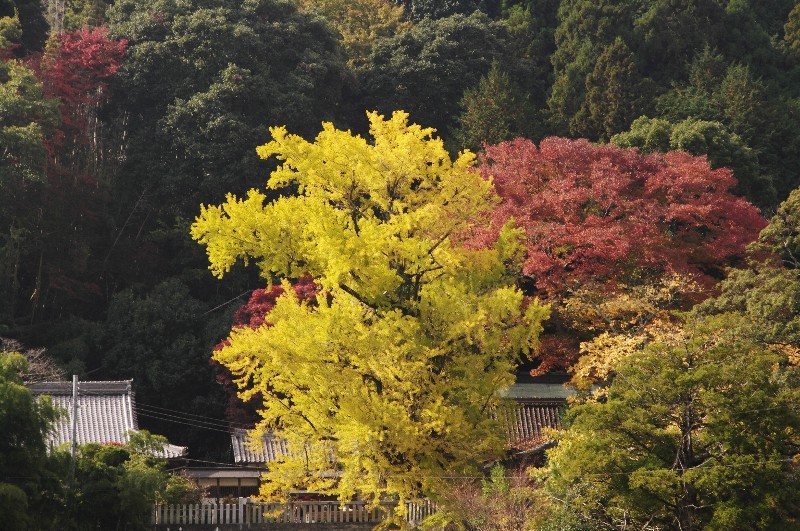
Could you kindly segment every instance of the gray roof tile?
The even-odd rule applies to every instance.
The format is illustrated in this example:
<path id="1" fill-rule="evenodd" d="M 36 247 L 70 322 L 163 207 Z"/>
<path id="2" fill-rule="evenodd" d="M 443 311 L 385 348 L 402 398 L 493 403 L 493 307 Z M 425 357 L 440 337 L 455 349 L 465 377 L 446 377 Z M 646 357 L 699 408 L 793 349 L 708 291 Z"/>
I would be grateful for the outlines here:
<path id="1" fill-rule="evenodd" d="M 508 409 L 501 418 L 507 434 L 508 447 L 518 450 L 529 450 L 541 446 L 551 440 L 546 434 L 546 429 L 562 429 L 562 412 L 566 404 L 566 400 L 550 399 L 548 400 L 534 400 L 518 401 L 514 407 Z"/>
<path id="2" fill-rule="evenodd" d="M 524 451 L 539 447 L 550 440 L 545 433 L 546 428 L 562 429 L 561 414 L 567 400 L 555 398 L 519 400 L 502 412 L 499 416 L 507 434 L 507 446 L 512 449 Z M 262 438 L 261 444 L 251 440 L 247 430 L 235 429 L 230 433 L 235 463 L 270 463 L 288 454 L 287 442 L 271 431 Z"/>
<path id="3" fill-rule="evenodd" d="M 122 381 L 84 381 L 78 383 L 77 417 L 76 422 L 76 440 L 78 444 L 95 443 L 105 444 L 112 443 L 126 444 L 129 439 L 129 431 L 138 431 L 138 423 L 135 413 L 135 403 L 131 379 Z M 53 404 L 64 412 L 56 422 L 50 432 L 49 443 L 51 447 L 71 442 L 72 398 L 72 382 L 48 382 L 34 383 L 27 385 L 35 396 L 47 395 L 51 396 Z M 170 458 L 179 457 L 186 454 L 186 447 L 167 444 L 161 457 Z"/>
<path id="4" fill-rule="evenodd" d="M 234 429 L 231 433 L 231 438 L 235 463 L 267 463 L 279 460 L 279 458 L 288 454 L 288 450 L 286 441 L 271 432 L 264 435 L 260 441 L 253 440 L 249 435 L 247 430 L 241 429 Z"/>

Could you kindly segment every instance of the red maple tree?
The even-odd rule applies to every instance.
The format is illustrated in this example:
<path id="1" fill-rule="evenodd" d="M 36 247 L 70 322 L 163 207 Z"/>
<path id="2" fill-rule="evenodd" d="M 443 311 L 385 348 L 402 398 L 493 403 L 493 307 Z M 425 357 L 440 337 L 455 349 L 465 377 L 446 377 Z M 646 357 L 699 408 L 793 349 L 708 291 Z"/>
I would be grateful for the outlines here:
<path id="1" fill-rule="evenodd" d="M 98 161 L 102 156 L 100 143 L 102 122 L 98 117 L 99 109 L 108 101 L 110 80 L 121 66 L 126 52 L 127 40 L 113 40 L 108 34 L 108 28 L 99 27 L 61 33 L 52 37 L 43 55 L 31 58 L 29 62 L 37 72 L 43 85 L 46 96 L 60 100 L 61 125 L 57 135 L 50 140 L 53 163 L 63 173 L 68 174 L 74 180 L 95 180 Z"/>
<path id="2" fill-rule="evenodd" d="M 527 255 L 523 271 L 541 295 L 556 296 L 587 281 L 612 283 L 636 269 L 692 275 L 701 280 L 718 279 L 724 268 L 742 257 L 745 245 L 754 240 L 767 222 L 753 205 L 729 192 L 736 182 L 729 169 L 711 169 L 706 159 L 679 152 L 646 155 L 609 145 L 595 145 L 585 140 L 547 138 L 538 146 L 527 140 L 519 139 L 487 147 L 479 171 L 492 180 L 502 201 L 495 212 L 492 227 L 483 237 L 492 238 L 501 225 L 511 218 L 527 233 Z"/>
<path id="3" fill-rule="evenodd" d="M 601 328 L 576 323 L 568 314 L 568 301 L 591 296 L 590 304 L 615 297 L 633 285 L 654 285 L 667 275 L 677 274 L 692 278 L 707 289 L 723 276 L 724 269 L 742 259 L 746 245 L 754 240 L 767 222 L 753 205 L 729 192 L 736 185 L 730 169 L 711 169 L 706 159 L 679 152 L 647 155 L 609 145 L 596 145 L 584 140 L 549 138 L 537 145 L 527 140 L 519 139 L 487 147 L 479 169 L 486 178 L 491 178 L 502 201 L 495 210 L 490 227 L 475 239 L 478 244 L 493 242 L 500 227 L 511 219 L 526 232 L 526 252 L 520 283 L 527 293 L 553 302 L 553 313 L 542 336 L 535 374 L 568 368 L 579 357 L 579 344 L 602 332 Z M 692 293 L 675 302 L 681 309 L 697 302 L 702 294 Z"/>
<path id="4" fill-rule="evenodd" d="M 119 70 L 126 51 L 127 40 L 115 40 L 109 37 L 107 28 L 99 27 L 61 33 L 55 36 L 55 42 L 50 43 L 41 61 L 40 69 L 45 90 L 50 96 L 59 98 L 62 102 L 62 116 L 66 127 L 82 128 L 84 119 L 81 109 L 87 106 L 94 106 L 104 101 L 107 97 L 109 80 Z"/>

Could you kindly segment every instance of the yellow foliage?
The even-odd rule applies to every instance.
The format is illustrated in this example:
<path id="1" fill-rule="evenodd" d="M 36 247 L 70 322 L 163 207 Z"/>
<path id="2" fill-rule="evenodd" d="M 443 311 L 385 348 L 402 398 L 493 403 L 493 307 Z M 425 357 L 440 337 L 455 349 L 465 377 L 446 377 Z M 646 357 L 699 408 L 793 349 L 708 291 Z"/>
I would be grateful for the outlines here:
<path id="1" fill-rule="evenodd" d="M 580 344 L 580 357 L 575 365 L 570 368 L 572 375 L 572 384 L 582 391 L 588 391 L 597 384 L 608 383 L 622 360 L 637 351 L 641 351 L 648 343 L 657 342 L 673 344 L 682 337 L 679 326 L 675 324 L 670 311 L 681 297 L 699 290 L 699 286 L 691 279 L 672 274 L 656 283 L 633 286 L 621 286 L 613 293 L 609 295 L 585 289 L 577 292 L 565 302 L 561 313 L 569 319 L 575 328 L 600 332 L 595 338 Z M 604 387 L 595 388 L 595 395 L 602 395 Z"/>
<path id="2" fill-rule="evenodd" d="M 590 341 L 581 343 L 580 348 L 581 356 L 574 366 L 569 369 L 572 374 L 571 384 L 583 392 L 589 392 L 593 386 L 600 385 L 594 389 L 594 395 L 598 397 L 604 395 L 606 389 L 603 385 L 610 382 L 615 373 L 616 369 L 623 360 L 636 352 L 643 351 L 648 344 L 655 343 L 675 344 L 683 340 L 683 334 L 679 325 L 670 321 L 656 320 L 635 333 L 625 333 L 615 334 L 604 332 Z"/>
<path id="3" fill-rule="evenodd" d="M 408 28 L 410 24 L 403 21 L 403 7 L 395 4 L 388 0 L 297 0 L 300 7 L 306 11 L 320 13 L 341 36 L 341 43 L 351 66 L 357 67 L 363 65 L 368 59 L 373 43 L 377 38 L 390 37 Z"/>
<path id="4" fill-rule="evenodd" d="M 668 320 L 670 311 L 694 294 L 702 289 L 694 279 L 676 274 L 672 274 L 661 278 L 634 285 L 620 284 L 610 293 L 597 286 L 586 286 L 572 292 L 565 300 L 559 311 L 572 327 L 582 330 L 616 332 L 636 330 L 657 319 Z"/>
<path id="5" fill-rule="evenodd" d="M 436 489 L 439 476 L 473 472 L 480 461 L 502 451 L 502 432 L 489 414 L 503 388 L 511 383 L 518 358 L 533 349 L 549 309 L 533 300 L 526 307 L 506 268 L 518 255 L 520 233 L 511 225 L 504 228 L 496 247 L 476 250 L 460 245 L 458 235 L 467 233 L 490 211 L 496 199 L 490 184 L 470 169 L 475 157 L 467 151 L 452 160 L 432 130 L 407 124 L 407 114 L 397 111 L 389 120 L 370 112 L 372 142 L 325 124 L 313 144 L 280 128 L 271 129 L 273 140 L 257 150 L 262 157 L 276 156 L 283 162 L 268 179 L 268 187 L 297 186 L 300 195 L 266 204 L 264 194 L 252 190 L 243 201 L 230 195 L 222 206 L 202 206 L 191 235 L 206 246 L 213 273 L 221 277 L 239 260 L 256 260 L 265 278 L 283 277 L 285 292 L 266 319 L 272 326 L 232 330 L 228 345 L 214 356 L 234 373 L 244 398 L 260 393 L 264 399 L 258 431 L 277 429 L 288 441 L 292 456 L 269 470 L 263 495 L 277 499 L 296 489 L 326 490 L 346 500 L 358 495 L 376 503 L 389 494 L 404 500 Z M 287 281 L 308 271 L 320 286 L 320 295 L 311 303 L 298 300 Z"/>
<path id="6" fill-rule="evenodd" d="M 786 344 L 776 344 L 768 344 L 768 346 L 781 354 L 786 357 L 789 364 L 795 366 L 800 366 L 800 348 L 794 345 Z"/>

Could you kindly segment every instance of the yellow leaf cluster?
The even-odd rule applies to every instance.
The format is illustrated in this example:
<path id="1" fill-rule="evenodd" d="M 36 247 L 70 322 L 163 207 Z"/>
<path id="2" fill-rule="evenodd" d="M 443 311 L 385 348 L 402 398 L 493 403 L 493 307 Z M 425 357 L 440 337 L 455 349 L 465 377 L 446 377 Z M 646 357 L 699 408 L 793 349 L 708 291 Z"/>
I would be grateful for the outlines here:
<path id="1" fill-rule="evenodd" d="M 410 24 L 403 21 L 403 7 L 395 4 L 388 0 L 297 0 L 300 7 L 306 11 L 319 13 L 341 34 L 341 43 L 351 66 L 359 66 L 366 62 L 375 40 L 382 37 L 390 37 L 408 28 Z"/>
<path id="2" fill-rule="evenodd" d="M 655 342 L 673 344 L 683 336 L 670 311 L 680 299 L 701 289 L 693 279 L 671 274 L 657 282 L 632 286 L 621 285 L 611 295 L 584 289 L 576 292 L 565 303 L 562 312 L 571 322 L 575 328 L 596 331 L 598 335 L 580 345 L 581 356 L 570 370 L 572 374 L 572 384 L 581 390 L 587 392 L 594 387 L 596 396 L 604 392 L 603 385 L 609 382 L 620 362 L 635 352 L 643 350 L 646 345 Z"/>
<path id="3" fill-rule="evenodd" d="M 288 441 L 292 455 L 269 471 L 263 494 L 275 499 L 299 488 L 333 491 L 343 500 L 358 495 L 376 502 L 389 495 L 405 499 L 435 490 L 442 475 L 470 472 L 481 459 L 497 455 L 502 447 L 502 433 L 491 414 L 503 388 L 511 383 L 517 359 L 534 348 L 549 308 L 534 301 L 525 306 L 521 292 L 512 286 L 507 268 L 518 249 L 519 231 L 511 225 L 504 228 L 496 247 L 478 250 L 465 247 L 458 238 L 490 211 L 496 199 L 490 184 L 470 169 L 475 157 L 466 151 L 453 161 L 430 129 L 408 124 L 406 113 L 396 112 L 388 119 L 369 112 L 372 142 L 325 124 L 313 143 L 274 127 L 272 141 L 257 150 L 262 157 L 276 156 L 282 163 L 267 180 L 270 187 L 296 186 L 299 195 L 266 203 L 264 194 L 252 190 L 243 201 L 230 195 L 222 206 L 203 206 L 192 228 L 192 236 L 206 246 L 212 271 L 221 277 L 238 261 L 256 260 L 265 278 L 283 278 L 285 291 L 266 318 L 269 327 L 233 329 L 227 346 L 214 356 L 233 372 L 245 399 L 258 393 L 264 398 L 258 430 L 278 430 Z M 316 301 L 300 301 L 286 281 L 305 273 L 310 273 L 321 288 Z"/>
<path id="4" fill-rule="evenodd" d="M 584 286 L 571 292 L 559 310 L 564 319 L 568 321 L 573 328 L 586 331 L 618 333 L 637 330 L 656 320 L 669 320 L 669 310 L 674 309 L 689 297 L 702 289 L 694 278 L 677 274 L 671 274 L 657 279 L 635 284 L 619 284 L 610 293 L 598 286 L 592 285 Z"/>

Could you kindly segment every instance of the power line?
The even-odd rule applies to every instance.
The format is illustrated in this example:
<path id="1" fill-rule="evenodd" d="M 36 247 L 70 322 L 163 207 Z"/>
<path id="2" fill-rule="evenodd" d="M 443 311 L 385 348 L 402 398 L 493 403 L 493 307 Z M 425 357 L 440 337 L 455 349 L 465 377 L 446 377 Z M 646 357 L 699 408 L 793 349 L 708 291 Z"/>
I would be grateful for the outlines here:
<path id="1" fill-rule="evenodd" d="M 186 424 L 193 425 L 204 424 L 212 426 L 216 428 L 223 428 L 228 433 L 231 428 L 249 430 L 252 426 L 211 417 L 152 405 L 133 400 L 136 411 L 144 416 L 158 417 L 163 420 L 172 419 L 179 420 Z M 89 391 L 83 391 L 79 390 L 79 396 L 108 396 L 108 393 Z"/>
<path id="2" fill-rule="evenodd" d="M 194 419 L 189 419 L 182 417 L 151 410 L 143 409 L 137 406 L 136 410 L 138 414 L 145 416 L 154 417 L 164 420 L 174 421 L 193 426 L 213 428 L 230 432 L 230 431 L 226 425 L 217 421 L 205 421 Z"/>
<path id="3" fill-rule="evenodd" d="M 237 296 L 201 314 L 201 318 L 202 317 L 233 302 L 239 299 L 243 296 L 247 294 L 251 293 L 255 290 L 248 290 Z"/>
<path id="4" fill-rule="evenodd" d="M 244 469 L 263 471 L 265 470 L 265 467 L 258 466 L 245 464 L 231 463 L 227 463 L 207 460 L 197 459 L 184 458 L 183 461 L 188 461 L 202 463 L 232 467 Z"/>
<path id="5" fill-rule="evenodd" d="M 163 417 L 158 416 L 154 414 L 142 412 L 141 411 L 137 413 L 143 417 L 169 422 L 171 422 L 188 426 L 223 433 L 230 435 L 230 430 L 215 427 L 199 425 L 194 423 L 181 421 Z"/>
<path id="6" fill-rule="evenodd" d="M 136 406 L 137 411 L 143 411 L 143 412 L 181 420 L 188 422 L 196 422 L 202 424 L 206 424 L 227 429 L 230 428 L 251 429 L 243 425 L 239 425 L 222 420 L 200 415 L 188 414 L 180 412 L 169 413 L 167 409 L 144 405 L 137 403 Z"/>

